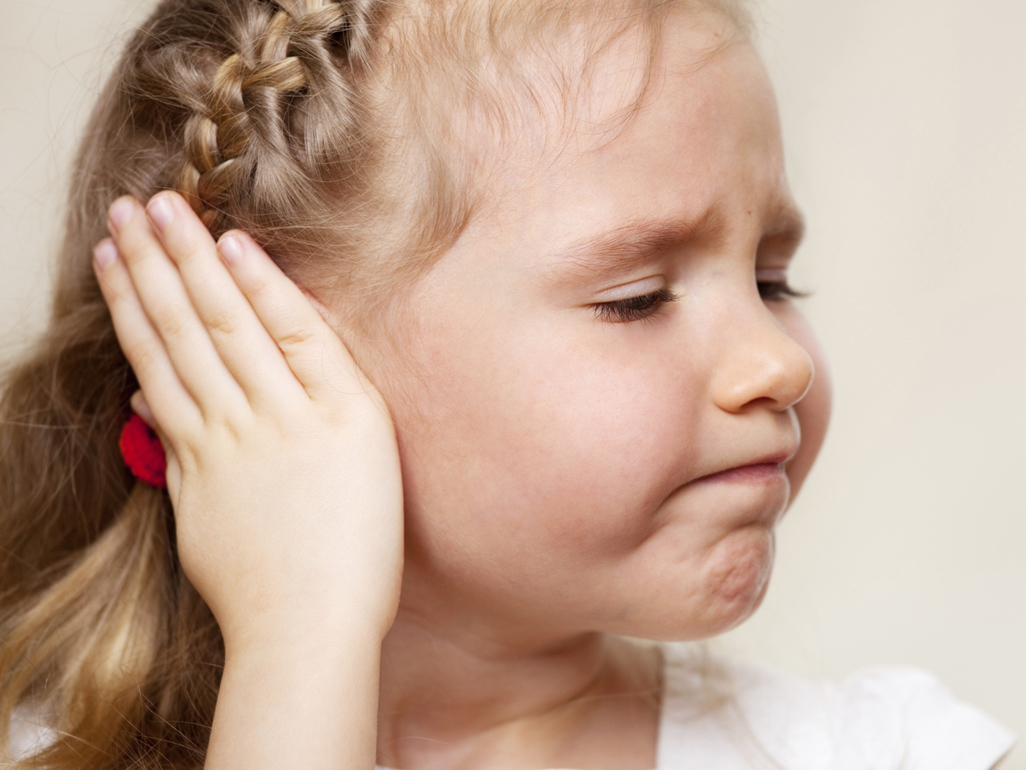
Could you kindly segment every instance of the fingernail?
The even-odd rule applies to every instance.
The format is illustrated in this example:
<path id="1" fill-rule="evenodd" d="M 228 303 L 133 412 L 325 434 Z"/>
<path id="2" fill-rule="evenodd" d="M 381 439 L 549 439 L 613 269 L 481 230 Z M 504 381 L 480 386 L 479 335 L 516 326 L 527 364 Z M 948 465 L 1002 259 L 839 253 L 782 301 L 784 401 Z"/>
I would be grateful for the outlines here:
<path id="1" fill-rule="evenodd" d="M 159 229 L 163 229 L 169 225 L 174 219 L 174 210 L 169 200 L 163 194 L 150 200 L 147 206 L 147 211 L 150 218 Z"/>
<path id="2" fill-rule="evenodd" d="M 218 249 L 224 261 L 230 265 L 237 263 L 242 256 L 242 246 L 237 237 L 233 236 L 225 236 L 218 242 Z"/>
<path id="3" fill-rule="evenodd" d="M 130 219 L 133 213 L 133 206 L 130 200 L 126 199 L 119 199 L 110 208 L 108 214 L 109 222 L 115 232 L 119 231 Z"/>
<path id="4" fill-rule="evenodd" d="M 118 254 L 117 249 L 111 240 L 105 239 L 98 244 L 94 250 L 94 259 L 99 269 L 105 269 L 116 260 Z"/>

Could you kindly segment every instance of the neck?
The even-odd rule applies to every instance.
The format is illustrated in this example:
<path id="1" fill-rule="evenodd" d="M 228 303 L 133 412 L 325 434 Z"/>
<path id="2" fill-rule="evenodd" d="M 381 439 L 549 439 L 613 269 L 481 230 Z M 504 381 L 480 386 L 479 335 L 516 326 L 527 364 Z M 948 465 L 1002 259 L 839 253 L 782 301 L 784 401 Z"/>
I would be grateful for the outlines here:
<path id="1" fill-rule="evenodd" d="M 405 770 L 460 766 L 522 767 L 568 766 L 563 758 L 577 735 L 594 750 L 600 744 L 588 738 L 589 733 L 608 731 L 606 724 L 627 718 L 637 729 L 627 730 L 607 752 L 622 749 L 638 757 L 637 767 L 653 767 L 659 704 L 659 655 L 617 638 L 597 633 L 527 635 L 455 618 L 443 621 L 403 606 L 383 645 L 379 716 L 379 763 Z M 588 761 L 577 755 L 574 766 L 585 767 Z"/>

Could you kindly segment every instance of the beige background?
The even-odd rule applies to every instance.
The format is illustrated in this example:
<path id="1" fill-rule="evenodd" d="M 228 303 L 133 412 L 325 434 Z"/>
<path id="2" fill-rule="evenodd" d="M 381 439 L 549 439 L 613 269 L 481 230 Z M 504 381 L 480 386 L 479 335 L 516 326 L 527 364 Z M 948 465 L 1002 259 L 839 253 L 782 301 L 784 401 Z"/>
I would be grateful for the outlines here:
<path id="1" fill-rule="evenodd" d="M 772 0 L 763 9 L 763 47 L 779 89 L 794 188 L 810 219 L 811 234 L 800 259 L 797 283 L 816 292 L 806 303 L 832 359 L 836 386 L 835 420 L 821 463 L 781 531 L 777 574 L 766 604 L 752 621 L 717 644 L 737 654 L 811 676 L 837 678 L 867 663 L 911 663 L 935 670 L 956 693 L 993 713 L 1026 738 L 1026 494 L 1024 490 L 1026 275 L 1026 4 L 1016 0 Z M 0 329 L 6 351 L 39 322 L 65 166 L 111 45 L 147 6 L 122 0 L 0 0 Z M 1006 763 L 1010 770 L 1026 770 L 1026 749 Z"/>

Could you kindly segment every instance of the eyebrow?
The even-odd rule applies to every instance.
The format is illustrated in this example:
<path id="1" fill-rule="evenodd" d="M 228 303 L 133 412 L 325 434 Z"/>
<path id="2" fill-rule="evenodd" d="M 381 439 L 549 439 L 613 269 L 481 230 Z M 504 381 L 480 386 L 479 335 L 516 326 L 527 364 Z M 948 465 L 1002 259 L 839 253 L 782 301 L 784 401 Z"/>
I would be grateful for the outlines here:
<path id="1" fill-rule="evenodd" d="M 721 212 L 711 209 L 690 220 L 638 220 L 630 221 L 598 235 L 584 238 L 554 252 L 559 264 L 553 267 L 553 273 L 582 277 L 630 269 L 687 242 L 716 240 L 724 234 L 727 224 Z M 797 244 L 802 240 L 805 230 L 805 221 L 801 212 L 790 201 L 780 203 L 771 214 L 771 223 L 762 234 L 762 238 Z"/>
<path id="2" fill-rule="evenodd" d="M 630 221 L 598 235 L 581 239 L 555 252 L 561 263 L 555 270 L 579 276 L 586 276 L 618 270 L 628 269 L 689 241 L 715 238 L 722 230 L 724 224 L 719 216 L 710 211 L 690 221 L 644 220 Z"/>

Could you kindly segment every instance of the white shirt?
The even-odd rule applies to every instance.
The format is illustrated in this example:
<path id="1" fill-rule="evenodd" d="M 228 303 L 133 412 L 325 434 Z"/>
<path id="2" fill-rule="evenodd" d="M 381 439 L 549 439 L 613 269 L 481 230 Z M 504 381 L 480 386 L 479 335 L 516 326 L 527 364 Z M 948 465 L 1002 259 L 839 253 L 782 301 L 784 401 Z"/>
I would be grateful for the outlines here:
<path id="1" fill-rule="evenodd" d="M 664 645 L 664 688 L 659 730 L 656 770 L 755 770 L 762 767 L 783 770 L 990 770 L 1013 746 L 1015 736 L 985 713 L 956 699 L 933 675 L 911 667 L 877 667 L 862 669 L 839 684 L 808 681 L 769 669 L 709 659 L 716 672 L 709 677 L 729 687 L 718 702 L 710 703 L 709 682 L 695 653 L 681 645 Z"/>
<path id="2" fill-rule="evenodd" d="M 788 770 L 989 770 L 1014 746 L 1014 735 L 982 711 L 955 698 L 932 674 L 910 667 L 875 667 L 862 669 L 840 683 L 810 682 L 778 671 L 746 665 L 723 663 L 734 690 L 734 701 L 712 712 L 696 707 L 693 658 L 681 648 L 667 645 L 664 693 L 656 770 L 742 770 L 774 766 L 758 755 L 762 752 Z"/>
<path id="3" fill-rule="evenodd" d="M 860 670 L 839 684 L 808 681 L 774 670 L 710 659 L 716 673 L 711 678 L 729 688 L 718 701 L 710 703 L 710 689 L 693 652 L 682 645 L 664 645 L 664 688 L 659 730 L 656 770 L 752 770 L 763 767 L 796 770 L 990 770 L 1014 745 L 1014 735 L 979 709 L 958 700 L 931 674 L 908 667 L 877 667 Z M 53 732 L 23 710 L 11 726 L 10 737 L 14 757 L 26 756 L 53 740 Z"/>

